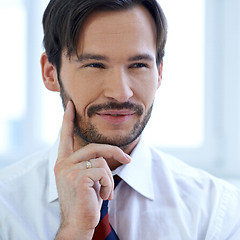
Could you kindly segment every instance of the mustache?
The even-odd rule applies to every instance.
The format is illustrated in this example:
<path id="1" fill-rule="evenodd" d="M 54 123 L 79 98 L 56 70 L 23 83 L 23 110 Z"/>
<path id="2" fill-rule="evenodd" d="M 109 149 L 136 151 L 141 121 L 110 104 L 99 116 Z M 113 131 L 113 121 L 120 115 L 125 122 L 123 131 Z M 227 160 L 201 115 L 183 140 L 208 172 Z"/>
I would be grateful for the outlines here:
<path id="1" fill-rule="evenodd" d="M 112 102 L 108 102 L 110 103 L 95 105 L 91 106 L 88 108 L 87 113 L 88 117 L 92 117 L 92 115 L 99 111 L 104 110 L 119 110 L 126 109 L 134 111 L 137 115 L 141 116 L 142 115 L 144 110 L 142 106 L 132 103 L 128 102 L 120 103 Z"/>

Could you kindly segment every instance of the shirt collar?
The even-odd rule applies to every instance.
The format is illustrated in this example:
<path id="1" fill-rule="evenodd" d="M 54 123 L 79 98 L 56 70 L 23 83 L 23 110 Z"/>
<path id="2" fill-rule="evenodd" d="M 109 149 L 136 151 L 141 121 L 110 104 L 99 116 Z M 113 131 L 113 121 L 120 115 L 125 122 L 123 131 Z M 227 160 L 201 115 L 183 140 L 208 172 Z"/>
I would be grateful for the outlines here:
<path id="1" fill-rule="evenodd" d="M 142 137 L 139 142 L 133 151 L 131 155 L 132 160 L 129 164 L 121 166 L 113 171 L 113 175 L 117 174 L 119 176 L 130 186 L 142 195 L 151 200 L 154 200 L 154 195 L 152 179 L 152 161 L 150 149 Z M 58 199 L 58 195 L 55 178 L 54 171 L 54 167 L 57 159 L 59 143 L 60 141 L 60 135 L 50 151 L 49 160 L 49 181 L 48 198 L 48 202 L 52 202 Z"/>
<path id="2" fill-rule="evenodd" d="M 131 155 L 132 160 L 129 164 L 120 166 L 120 167 L 113 171 L 113 175 L 117 174 L 119 176 L 130 186 L 138 192 L 145 197 L 151 199 L 149 200 L 154 200 L 154 194 L 152 178 L 152 159 L 150 150 L 146 142 L 145 142 L 143 137 L 142 136 L 139 142 L 133 151 Z"/>

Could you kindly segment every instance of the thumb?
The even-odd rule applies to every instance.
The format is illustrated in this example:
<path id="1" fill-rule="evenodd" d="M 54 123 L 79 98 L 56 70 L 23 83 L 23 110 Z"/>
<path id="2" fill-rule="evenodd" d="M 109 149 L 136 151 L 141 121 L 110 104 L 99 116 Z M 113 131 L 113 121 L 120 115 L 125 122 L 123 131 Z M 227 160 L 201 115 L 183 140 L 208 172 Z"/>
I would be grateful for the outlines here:
<path id="1" fill-rule="evenodd" d="M 74 125 L 75 113 L 75 109 L 72 101 L 69 101 L 66 108 L 63 118 L 61 134 L 60 139 L 59 149 L 58 156 L 58 162 L 64 159 L 73 153 L 74 141 Z"/>

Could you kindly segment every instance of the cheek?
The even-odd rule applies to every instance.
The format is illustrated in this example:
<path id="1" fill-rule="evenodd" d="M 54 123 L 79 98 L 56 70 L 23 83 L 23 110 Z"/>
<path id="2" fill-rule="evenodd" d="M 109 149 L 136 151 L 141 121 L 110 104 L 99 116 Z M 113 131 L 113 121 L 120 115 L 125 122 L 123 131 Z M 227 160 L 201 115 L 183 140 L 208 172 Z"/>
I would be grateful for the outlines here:
<path id="1" fill-rule="evenodd" d="M 93 95 L 89 88 L 85 88 L 82 86 L 76 86 L 72 89 L 71 94 L 71 96 L 72 100 L 75 105 L 76 109 L 80 114 L 84 114 L 84 112 L 86 108 L 93 100 L 91 98 Z"/>
<path id="2" fill-rule="evenodd" d="M 75 81 L 75 82 L 71 84 L 70 97 L 71 95 L 72 100 L 75 105 L 76 109 L 79 113 L 79 114 L 84 115 L 86 114 L 86 110 L 88 106 L 96 101 L 100 95 L 100 86 L 96 86 L 98 85 L 95 83 L 90 84 L 89 85 L 90 81 Z"/>
<path id="3" fill-rule="evenodd" d="M 141 81 L 134 85 L 137 86 L 136 92 L 137 94 L 137 98 L 139 98 L 143 103 L 146 107 L 148 109 L 152 104 L 154 100 L 156 92 L 158 88 L 158 74 L 154 74 L 150 75 L 149 77 L 149 75 L 141 79 Z"/>
<path id="4" fill-rule="evenodd" d="M 91 78 L 88 73 L 87 73 L 76 68 L 74 64 L 70 64 L 69 62 L 64 59 L 63 58 L 65 64 L 62 64 L 62 67 L 60 75 L 64 90 L 69 99 L 73 101 L 74 104 L 76 109 L 81 115 L 85 114 L 85 110 L 88 106 L 90 104 L 95 101 L 95 99 L 98 97 L 99 91 L 98 92 L 99 87 L 92 81 L 96 79 L 95 78 Z"/>
<path id="5" fill-rule="evenodd" d="M 154 88 L 145 88 L 144 91 L 144 97 L 143 101 L 144 99 L 144 104 L 146 107 L 146 109 L 150 109 L 148 108 L 152 106 L 150 105 L 152 105 L 155 98 L 156 90 L 156 88 L 152 89 Z"/>

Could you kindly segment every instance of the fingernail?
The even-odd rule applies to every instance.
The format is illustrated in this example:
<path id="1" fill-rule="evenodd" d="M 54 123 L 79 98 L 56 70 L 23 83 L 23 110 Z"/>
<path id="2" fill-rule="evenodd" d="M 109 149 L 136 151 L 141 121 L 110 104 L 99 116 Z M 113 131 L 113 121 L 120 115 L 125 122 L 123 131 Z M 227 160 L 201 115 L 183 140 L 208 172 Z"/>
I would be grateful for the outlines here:
<path id="1" fill-rule="evenodd" d="M 127 160 L 128 158 L 129 162 L 132 160 L 130 156 L 128 154 L 124 153 Z"/>
<path id="2" fill-rule="evenodd" d="M 69 100 L 66 107 L 66 111 L 68 109 L 70 105 L 70 101 Z"/>

